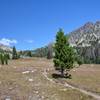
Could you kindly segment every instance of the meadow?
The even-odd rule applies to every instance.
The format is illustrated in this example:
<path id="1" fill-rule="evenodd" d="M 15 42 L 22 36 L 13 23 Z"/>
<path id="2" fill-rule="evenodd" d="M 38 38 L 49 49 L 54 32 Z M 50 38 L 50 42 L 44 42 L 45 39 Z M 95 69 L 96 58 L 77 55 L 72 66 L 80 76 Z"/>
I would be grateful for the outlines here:
<path id="1" fill-rule="evenodd" d="M 61 79 L 63 78 L 54 79 L 52 76 L 53 73 L 57 73 L 56 72 L 54 69 L 52 60 L 48 60 L 44 58 L 30 58 L 26 59 L 11 60 L 8 65 L 0 65 L 0 100 L 97 100 L 91 96 L 85 94 L 75 89 L 69 88 L 71 87 L 66 87 L 62 84 L 59 83 L 61 82 L 65 82 L 87 90 L 95 93 L 100 94 L 100 69 L 99 65 L 83 65 L 78 68 L 75 68 L 70 71 L 70 72 L 72 75 L 72 79 Z M 45 73 L 45 72 L 47 72 L 47 77 Z M 48 78 L 49 77 L 51 78 Z"/>

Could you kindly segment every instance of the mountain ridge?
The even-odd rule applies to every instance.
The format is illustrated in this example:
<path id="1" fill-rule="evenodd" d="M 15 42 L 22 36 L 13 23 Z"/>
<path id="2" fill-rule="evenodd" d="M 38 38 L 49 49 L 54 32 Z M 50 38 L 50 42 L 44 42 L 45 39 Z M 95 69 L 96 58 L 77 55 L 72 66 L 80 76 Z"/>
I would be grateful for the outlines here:
<path id="1" fill-rule="evenodd" d="M 76 30 L 71 32 L 70 34 L 69 32 L 69 44 L 77 50 L 78 56 L 79 54 L 81 58 L 85 60 L 85 63 L 100 63 L 100 21 L 98 21 L 94 23 L 90 22 L 87 23 L 81 27 Z"/>
<path id="2" fill-rule="evenodd" d="M 4 51 L 11 52 L 12 50 L 13 49 L 9 46 L 4 45 L 0 43 L 0 49 Z"/>
<path id="3" fill-rule="evenodd" d="M 84 25 L 77 29 L 69 33 L 69 41 L 70 45 L 75 46 L 79 45 L 77 43 L 83 40 L 86 40 L 84 41 L 89 40 L 91 41 L 91 39 L 93 39 L 93 37 L 97 39 L 92 40 L 92 41 L 99 40 L 100 40 L 100 21 L 95 22 L 97 23 L 88 22 Z M 88 43 L 85 45 L 90 44 Z M 88 42 L 90 41 L 86 41 Z"/>

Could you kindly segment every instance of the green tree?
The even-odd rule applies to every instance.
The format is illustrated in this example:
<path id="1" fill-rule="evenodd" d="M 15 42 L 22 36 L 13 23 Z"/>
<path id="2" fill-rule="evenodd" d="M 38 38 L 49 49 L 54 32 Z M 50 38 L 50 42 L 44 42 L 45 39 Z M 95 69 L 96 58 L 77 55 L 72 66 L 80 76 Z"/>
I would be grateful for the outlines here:
<path id="1" fill-rule="evenodd" d="M 8 55 L 6 54 L 4 54 L 4 62 L 7 66 L 8 64 Z"/>
<path id="2" fill-rule="evenodd" d="M 84 62 L 84 58 L 78 54 L 77 50 L 76 49 L 75 56 L 75 60 L 77 63 L 78 65 L 79 63 L 79 66 L 83 64 Z"/>
<path id="3" fill-rule="evenodd" d="M 8 59 L 10 59 L 10 54 L 6 54 Z"/>
<path id="4" fill-rule="evenodd" d="M 32 57 L 32 53 L 33 52 L 29 51 L 27 52 L 27 56 Z"/>
<path id="5" fill-rule="evenodd" d="M 65 37 L 67 36 L 65 36 L 63 31 L 62 30 L 61 28 L 57 33 L 56 38 L 56 40 L 54 48 L 55 55 L 54 58 L 54 63 L 55 67 L 60 69 L 61 71 L 61 75 L 64 76 L 64 72 L 66 69 L 66 71 L 71 69 L 72 67 L 73 69 L 74 57 L 74 52 L 73 48 L 69 45 L 68 40 L 69 39 Z"/>
<path id="6" fill-rule="evenodd" d="M 13 50 L 12 59 L 17 59 L 18 57 L 17 52 L 15 47 L 14 45 Z"/>
<path id="7" fill-rule="evenodd" d="M 0 54 L 0 60 L 2 65 L 4 65 L 4 58 L 3 54 Z"/>

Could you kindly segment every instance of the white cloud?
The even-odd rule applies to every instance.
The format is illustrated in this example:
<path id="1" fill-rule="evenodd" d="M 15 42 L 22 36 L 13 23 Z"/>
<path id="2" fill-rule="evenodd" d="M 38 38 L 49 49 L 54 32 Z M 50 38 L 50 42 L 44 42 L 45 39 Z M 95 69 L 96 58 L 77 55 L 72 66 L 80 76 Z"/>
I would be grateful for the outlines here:
<path id="1" fill-rule="evenodd" d="M 27 43 L 33 43 L 35 41 L 31 40 L 26 40 Z"/>
<path id="2" fill-rule="evenodd" d="M 0 38 L 0 44 L 6 45 L 9 46 L 12 44 L 17 44 L 18 43 L 17 40 L 13 39 L 2 38 L 1 40 Z"/>

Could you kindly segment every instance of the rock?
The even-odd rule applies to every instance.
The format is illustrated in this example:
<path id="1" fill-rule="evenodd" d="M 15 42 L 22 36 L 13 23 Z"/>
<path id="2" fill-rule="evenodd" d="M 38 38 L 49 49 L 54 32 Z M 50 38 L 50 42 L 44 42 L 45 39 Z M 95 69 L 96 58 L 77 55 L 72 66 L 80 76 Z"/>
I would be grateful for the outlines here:
<path id="1" fill-rule="evenodd" d="M 72 70 L 75 72 L 77 70 Z"/>
<path id="2" fill-rule="evenodd" d="M 62 91 L 67 91 L 66 87 L 65 89 L 59 89 Z"/>
<path id="3" fill-rule="evenodd" d="M 40 97 L 43 99 L 46 97 L 42 96 Z"/>
<path id="4" fill-rule="evenodd" d="M 29 79 L 30 82 L 33 82 L 33 79 Z"/>
<path id="5" fill-rule="evenodd" d="M 34 73 L 34 70 L 33 70 L 30 72 Z"/>
<path id="6" fill-rule="evenodd" d="M 12 90 L 14 88 L 10 87 L 9 90 Z"/>
<path id="7" fill-rule="evenodd" d="M 22 72 L 22 74 L 27 74 L 31 72 L 29 71 L 26 71 Z"/>
<path id="8" fill-rule="evenodd" d="M 38 94 L 40 92 L 37 91 L 34 93 Z"/>
<path id="9" fill-rule="evenodd" d="M 16 69 L 16 66 L 12 67 Z"/>
<path id="10" fill-rule="evenodd" d="M 4 99 L 6 100 L 11 100 L 11 98 L 9 96 Z"/>

